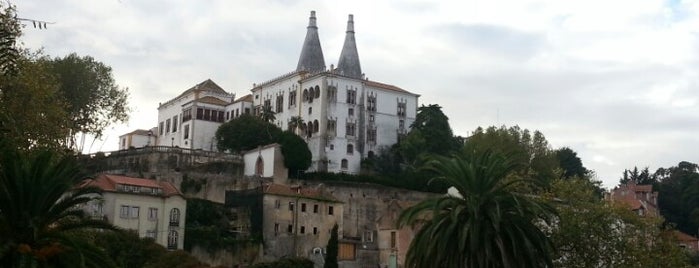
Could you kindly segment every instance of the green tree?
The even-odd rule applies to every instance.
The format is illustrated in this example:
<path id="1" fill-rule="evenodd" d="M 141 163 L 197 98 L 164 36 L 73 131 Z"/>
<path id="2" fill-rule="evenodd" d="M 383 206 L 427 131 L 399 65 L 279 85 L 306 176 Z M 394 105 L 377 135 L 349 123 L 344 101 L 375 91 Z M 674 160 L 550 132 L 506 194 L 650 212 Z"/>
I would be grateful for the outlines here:
<path id="1" fill-rule="evenodd" d="M 326 254 L 324 262 L 324 268 L 338 268 L 338 226 L 339 225 L 335 224 L 332 229 L 330 238 L 326 247 Z"/>
<path id="2" fill-rule="evenodd" d="M 423 201 L 401 213 L 398 223 L 399 227 L 410 225 L 420 227 L 409 247 L 406 258 L 406 267 L 552 267 L 552 242 L 536 223 L 549 223 L 555 213 L 554 209 L 544 201 L 518 192 L 517 183 L 527 179 L 505 179 L 518 168 L 516 163 L 499 153 L 477 151 L 452 158 L 435 157 L 427 166 L 439 175 L 432 180 L 442 180 L 457 190 L 459 196 L 447 195 L 436 197 Z"/>
<path id="3" fill-rule="evenodd" d="M 583 166 L 582 161 L 577 155 L 577 153 L 568 147 L 564 147 L 559 149 L 555 150 L 555 154 L 559 164 L 563 172 L 562 176 L 566 178 L 578 177 L 580 178 L 587 177 L 591 172 Z"/>
<path id="4" fill-rule="evenodd" d="M 144 267 L 166 253 L 167 251 L 164 247 L 158 244 L 151 238 L 140 238 L 135 231 L 119 230 L 112 232 L 94 232 L 93 237 L 94 244 L 102 247 L 105 251 L 116 263 L 119 267 L 126 268 L 137 268 Z"/>
<path id="5" fill-rule="evenodd" d="M 282 131 L 274 125 L 264 121 L 257 117 L 246 114 L 223 124 L 217 130 L 215 136 L 219 150 L 229 150 L 235 152 L 240 152 L 250 150 L 262 145 L 270 144 L 275 142 Z"/>
<path id="6" fill-rule="evenodd" d="M 660 168 L 651 176 L 657 179 L 658 203 L 661 215 L 665 218 L 667 222 L 674 224 L 681 231 L 690 234 L 696 234 L 699 227 L 699 165 L 690 162 L 682 161 L 676 166 L 665 168 Z"/>
<path id="7" fill-rule="evenodd" d="M 522 129 L 517 126 L 507 128 L 503 126 L 499 128 L 490 127 L 485 130 L 479 127 L 473 133 L 465 142 L 464 149 L 467 153 L 471 151 L 493 151 L 497 153 L 503 153 L 509 156 L 511 160 L 517 162 L 517 168 L 516 173 L 520 176 L 534 178 L 540 185 L 545 186 L 549 185 L 554 179 L 560 178 L 558 160 L 555 153 L 550 147 L 547 140 L 541 132 L 535 130 L 533 133 L 526 129 Z"/>
<path id="8" fill-rule="evenodd" d="M 291 131 L 297 134 L 300 134 L 296 131 L 299 129 L 303 130 L 302 127 L 304 123 L 304 120 L 299 116 L 292 116 L 288 124 Z"/>
<path id="9" fill-rule="evenodd" d="M 20 152 L 13 148 L 3 147 L 0 159 L 0 267 L 35 267 L 39 266 L 80 267 L 115 267 L 106 254 L 81 235 L 82 230 L 111 229 L 115 228 L 103 221 L 89 219 L 78 206 L 99 198 L 100 190 L 94 187 L 74 187 L 82 179 L 79 169 L 73 160 L 67 157 L 61 157 L 50 151 L 40 151 L 30 154 Z"/>
<path id="10" fill-rule="evenodd" d="M 289 170 L 289 175 L 295 175 L 302 171 L 304 171 L 310 167 L 312 158 L 312 154 L 308 148 L 308 144 L 300 137 L 292 132 L 288 131 L 283 131 L 280 135 L 277 141 L 281 146 L 281 150 L 284 157 L 284 164 Z"/>
<path id="11" fill-rule="evenodd" d="M 75 134 L 92 134 L 100 138 L 103 131 L 109 124 L 128 121 L 128 89 L 119 87 L 114 80 L 111 67 L 88 56 L 81 56 L 73 53 L 61 58 L 56 58 L 51 61 L 51 68 L 58 80 L 61 92 L 67 105 L 67 110 L 71 123 L 71 134 L 68 145 L 72 147 L 76 145 Z M 80 144 L 78 149 L 82 149 Z"/>
<path id="12" fill-rule="evenodd" d="M 268 122 L 272 122 L 276 119 L 275 112 L 273 112 L 271 107 L 272 106 L 267 105 L 263 106 L 261 112 L 260 117 L 263 121 Z"/>
<path id="13" fill-rule="evenodd" d="M 423 105 L 418 108 L 415 120 L 410 126 L 410 131 L 405 139 L 412 142 L 401 143 L 401 153 L 404 153 L 403 157 L 410 163 L 417 159 L 419 154 L 414 153 L 418 151 L 428 154 L 447 155 L 455 151 L 458 147 L 458 143 L 453 135 L 453 133 L 448 121 L 448 117 L 443 113 L 440 106 L 436 104 L 432 104 L 427 106 Z"/>
<path id="14" fill-rule="evenodd" d="M 640 217 L 627 207 L 609 203 L 597 197 L 596 186 L 588 180 L 579 178 L 564 179 L 553 182 L 552 191 L 553 195 L 559 200 L 557 208 L 559 216 L 557 224 L 553 225 L 551 237 L 558 250 L 555 265 L 561 267 L 577 268 L 596 267 L 689 267 L 687 257 L 677 245 L 671 232 L 661 227 L 661 219 L 650 217 Z"/>
<path id="15" fill-rule="evenodd" d="M 14 147 L 26 149 L 39 147 L 58 148 L 63 147 L 65 137 L 69 136 L 70 121 L 66 109 L 66 105 L 58 87 L 56 76 L 51 73 L 48 64 L 48 58 L 39 54 L 22 53 L 21 57 L 15 61 L 18 69 L 16 75 L 0 77 L 0 121 L 4 130 L 1 134 Z"/>
<path id="16" fill-rule="evenodd" d="M 311 260 L 304 258 L 284 258 L 273 262 L 259 263 L 252 266 L 249 268 L 313 268 L 315 264 Z"/>
<path id="17" fill-rule="evenodd" d="M 16 41 L 21 35 L 21 27 L 17 19 L 15 6 L 9 4 L 5 7 L 5 3 L 0 3 L 0 75 L 5 76 L 7 75 L 12 76 L 16 71 L 16 67 L 17 61 L 20 57 L 20 52 L 16 45 Z"/>

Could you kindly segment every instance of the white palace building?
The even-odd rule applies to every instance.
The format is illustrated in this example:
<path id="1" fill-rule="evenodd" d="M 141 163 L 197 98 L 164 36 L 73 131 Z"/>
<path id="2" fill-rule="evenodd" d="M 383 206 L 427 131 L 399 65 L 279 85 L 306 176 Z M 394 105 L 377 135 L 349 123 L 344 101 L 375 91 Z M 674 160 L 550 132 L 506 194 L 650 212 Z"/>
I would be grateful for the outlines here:
<path id="1" fill-rule="evenodd" d="M 327 68 L 321 47 L 315 13 L 311 11 L 306 35 L 296 69 L 289 73 L 259 84 L 254 84 L 250 94 L 236 99 L 235 94 L 227 92 L 209 79 L 198 84 L 158 107 L 158 126 L 150 130 L 139 130 L 120 136 L 120 149 L 153 145 L 216 151 L 215 132 L 221 124 L 247 113 L 259 114 L 264 106 L 269 106 L 276 116 L 274 123 L 282 129 L 288 129 L 292 117 L 301 117 L 304 123 L 303 131 L 297 131 L 306 141 L 312 154 L 312 164 L 308 171 L 359 173 L 361 159 L 377 153 L 382 146 L 390 146 L 396 143 L 401 135 L 406 134 L 416 115 L 418 95 L 392 85 L 368 80 L 362 72 L 355 40 L 353 16 L 349 15 L 345 40 L 337 65 Z"/>

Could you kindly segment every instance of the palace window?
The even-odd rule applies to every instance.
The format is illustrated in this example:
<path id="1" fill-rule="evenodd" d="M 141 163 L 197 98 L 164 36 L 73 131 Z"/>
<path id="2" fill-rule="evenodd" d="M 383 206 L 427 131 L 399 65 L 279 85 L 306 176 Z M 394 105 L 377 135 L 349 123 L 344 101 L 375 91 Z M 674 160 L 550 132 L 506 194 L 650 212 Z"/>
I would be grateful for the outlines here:
<path id="1" fill-rule="evenodd" d="M 185 122 L 191 120 L 192 116 L 192 110 L 191 108 L 187 108 L 183 110 L 182 117 L 182 121 Z"/>
<path id="2" fill-rule="evenodd" d="M 168 249 L 177 249 L 178 245 L 178 232 L 175 230 L 170 230 L 168 233 Z"/>
<path id="3" fill-rule="evenodd" d="M 171 208 L 169 220 L 170 226 L 179 226 L 180 220 L 180 210 L 177 208 L 173 208 L 172 210 Z"/>
<path id="4" fill-rule="evenodd" d="M 376 128 L 371 128 L 367 129 L 367 141 L 371 143 L 376 143 L 376 140 L 377 132 Z"/>
<path id="5" fill-rule="evenodd" d="M 171 120 L 172 119 L 167 119 L 165 124 L 166 128 L 165 126 L 165 132 L 168 133 L 170 132 Z"/>
<path id="6" fill-rule="evenodd" d="M 404 102 L 399 102 L 397 105 L 397 115 L 401 117 L 405 117 L 406 115 L 406 103 Z"/>
<path id="7" fill-rule="evenodd" d="M 345 170 L 348 169 L 348 160 L 346 159 L 342 159 L 341 162 L 341 169 Z"/>
<path id="8" fill-rule="evenodd" d="M 173 125 L 172 130 L 173 133 L 177 131 L 178 121 L 178 117 L 179 116 L 175 115 L 172 120 L 173 121 Z"/>
<path id="9" fill-rule="evenodd" d="M 149 212 L 148 217 L 149 220 L 153 221 L 158 219 L 158 208 L 149 208 Z"/>
<path id="10" fill-rule="evenodd" d="M 315 93 L 315 98 L 319 98 L 320 96 L 320 90 L 319 86 L 315 86 L 314 95 Z"/>
<path id="11" fill-rule="evenodd" d="M 356 127 L 355 123 L 346 123 L 346 135 L 349 136 L 355 136 L 355 127 Z"/>
<path id="12" fill-rule="evenodd" d="M 284 99 L 283 95 L 280 95 L 276 97 L 275 110 L 276 113 L 280 113 L 283 112 L 283 97 Z"/>
<path id="13" fill-rule="evenodd" d="M 348 89 L 347 92 L 347 98 L 346 103 L 351 104 L 356 104 L 356 90 Z"/>
<path id="14" fill-rule="evenodd" d="M 376 97 L 375 95 L 371 96 L 368 96 L 367 101 L 367 110 L 370 111 L 376 111 L 376 106 L 377 102 Z"/>
<path id="15" fill-rule="evenodd" d="M 354 153 L 354 148 L 352 144 L 348 144 L 347 147 L 347 154 L 351 154 L 350 155 Z"/>
<path id="16" fill-rule="evenodd" d="M 189 127 L 190 125 L 188 124 L 186 125 L 184 125 L 184 130 L 183 137 L 184 139 L 188 139 L 189 137 Z"/>

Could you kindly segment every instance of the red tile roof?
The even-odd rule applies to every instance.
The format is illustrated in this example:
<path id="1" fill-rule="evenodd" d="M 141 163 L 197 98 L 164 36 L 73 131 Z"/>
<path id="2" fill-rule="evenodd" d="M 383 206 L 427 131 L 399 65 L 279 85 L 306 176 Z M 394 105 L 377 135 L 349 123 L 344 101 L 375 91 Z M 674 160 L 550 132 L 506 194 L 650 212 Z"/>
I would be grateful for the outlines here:
<path id="1" fill-rule="evenodd" d="M 253 101 L 252 96 L 252 94 L 248 94 L 246 95 L 241 97 L 234 101 L 233 103 L 242 102 L 240 101 L 251 102 Z"/>
<path id="2" fill-rule="evenodd" d="M 336 202 L 340 202 L 336 198 L 329 194 L 325 193 L 321 190 L 317 188 L 313 188 L 298 186 L 291 186 L 279 184 L 270 183 L 263 186 L 263 192 L 266 194 L 270 194 L 286 196 L 299 197 L 303 197 L 313 199 L 318 199 Z"/>
<path id="3" fill-rule="evenodd" d="M 167 196 L 178 195 L 182 196 L 182 194 L 171 182 L 158 181 L 149 179 L 129 177 L 119 175 L 103 174 L 94 179 L 87 180 L 80 185 L 80 187 L 88 186 L 95 186 L 106 192 L 117 192 L 117 184 L 121 184 L 126 185 L 162 189 L 162 195 Z"/>
<path id="4" fill-rule="evenodd" d="M 677 230 L 673 231 L 673 232 L 675 236 L 678 241 L 687 242 L 695 242 L 699 241 L 699 239 L 693 236 L 687 234 L 680 231 L 675 231 Z"/>
<path id="5" fill-rule="evenodd" d="M 417 94 L 412 93 L 396 86 L 368 80 L 364 81 L 367 86 L 379 88 L 408 94 L 417 95 Z"/>

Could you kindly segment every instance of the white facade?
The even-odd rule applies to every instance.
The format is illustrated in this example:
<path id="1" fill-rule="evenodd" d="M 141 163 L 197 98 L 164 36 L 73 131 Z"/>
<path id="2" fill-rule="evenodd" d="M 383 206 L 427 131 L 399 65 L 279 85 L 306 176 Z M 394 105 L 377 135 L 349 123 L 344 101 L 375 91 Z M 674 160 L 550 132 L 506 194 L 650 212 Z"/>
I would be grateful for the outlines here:
<path id="1" fill-rule="evenodd" d="M 275 113 L 275 124 L 283 129 L 288 129 L 292 117 L 298 116 L 303 119 L 305 127 L 297 131 L 306 141 L 312 154 L 312 171 L 359 173 L 361 159 L 377 153 L 381 146 L 390 146 L 396 143 L 400 135 L 406 134 L 416 115 L 418 95 L 403 90 L 394 86 L 371 81 L 345 77 L 328 71 L 312 75 L 302 72 L 294 73 L 257 86 L 253 90 L 253 105 L 258 111 L 268 104 Z"/>
<path id="2" fill-rule="evenodd" d="M 125 150 L 131 148 L 139 148 L 147 146 L 156 145 L 156 137 L 155 133 L 157 132 L 157 128 L 149 130 L 145 130 L 139 129 L 129 133 L 120 136 L 119 150 Z"/>
<path id="3" fill-rule="evenodd" d="M 103 190 L 102 200 L 96 200 L 86 204 L 84 208 L 89 215 L 95 218 L 102 219 L 118 227 L 135 231 L 141 237 L 151 237 L 158 243 L 169 249 L 183 249 L 185 229 L 186 200 L 173 185 L 167 182 L 159 182 L 152 180 L 112 175 L 100 175 L 99 177 L 86 183 L 86 185 L 97 186 Z"/>
<path id="4" fill-rule="evenodd" d="M 315 12 L 311 12 L 307 34 L 296 70 L 261 84 L 253 85 L 252 94 L 233 101 L 234 95 L 226 92 L 209 79 L 187 90 L 179 96 L 159 106 L 158 111 L 158 122 L 157 145 L 216 151 L 215 133 L 220 125 L 245 113 L 258 113 L 267 105 L 275 114 L 276 119 L 273 123 L 282 129 L 290 129 L 289 123 L 293 117 L 300 117 L 305 123 L 295 131 L 305 139 L 312 154 L 312 164 L 308 171 L 342 172 L 355 174 L 360 171 L 362 159 L 378 154 L 381 148 L 397 143 L 400 137 L 407 133 L 416 116 L 419 96 L 395 86 L 368 80 L 361 72 L 354 36 L 353 15 L 349 16 L 346 38 L 337 68 L 326 68 L 318 35 Z"/>
<path id="5" fill-rule="evenodd" d="M 273 178 L 275 183 L 286 183 L 288 176 L 288 170 L 284 164 L 284 159 L 281 152 L 281 148 L 279 144 L 274 143 L 266 146 L 264 146 L 245 152 L 243 156 L 244 162 L 244 175 L 249 176 L 257 176 Z"/>
<path id="6" fill-rule="evenodd" d="M 177 97 L 165 103 L 160 104 L 158 108 L 158 133 L 157 146 L 169 146 L 194 149 L 200 149 L 213 151 L 217 149 L 214 136 L 216 131 L 221 124 L 226 121 L 226 107 L 233 102 L 235 95 L 226 92 L 211 80 L 207 80 L 187 90 Z"/>

